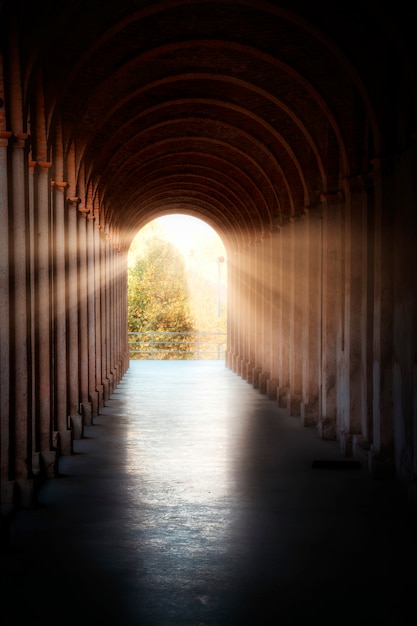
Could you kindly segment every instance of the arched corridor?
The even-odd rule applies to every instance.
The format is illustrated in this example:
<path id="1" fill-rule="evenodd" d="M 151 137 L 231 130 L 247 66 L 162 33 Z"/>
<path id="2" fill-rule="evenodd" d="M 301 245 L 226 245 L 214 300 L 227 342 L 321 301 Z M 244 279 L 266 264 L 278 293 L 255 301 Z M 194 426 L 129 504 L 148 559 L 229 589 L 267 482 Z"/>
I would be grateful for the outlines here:
<path id="1" fill-rule="evenodd" d="M 200 218 L 215 229 L 226 245 L 228 274 L 228 340 L 225 366 L 278 411 L 284 409 L 347 460 L 359 459 L 371 478 L 395 479 L 409 502 L 417 503 L 417 258 L 416 117 L 415 5 L 401 2 L 390 5 L 372 0 L 346 4 L 295 0 L 123 0 L 104 2 L 3 0 L 0 6 L 0 440 L 2 524 L 16 508 L 33 506 L 39 483 L 55 476 L 101 413 L 129 369 L 126 297 L 127 251 L 140 227 L 162 214 L 181 213 Z"/>

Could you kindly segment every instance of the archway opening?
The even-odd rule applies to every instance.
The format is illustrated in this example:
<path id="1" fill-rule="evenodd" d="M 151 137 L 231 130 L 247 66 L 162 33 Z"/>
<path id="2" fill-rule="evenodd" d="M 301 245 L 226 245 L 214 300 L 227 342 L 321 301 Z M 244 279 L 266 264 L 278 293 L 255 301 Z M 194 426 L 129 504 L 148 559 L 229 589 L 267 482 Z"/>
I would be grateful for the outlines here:
<path id="1" fill-rule="evenodd" d="M 130 359 L 163 360 L 224 360 L 227 346 L 227 264 L 225 247 L 220 237 L 213 228 L 201 219 L 182 214 L 171 214 L 158 217 L 141 228 L 133 240 L 128 253 L 128 330 Z"/>

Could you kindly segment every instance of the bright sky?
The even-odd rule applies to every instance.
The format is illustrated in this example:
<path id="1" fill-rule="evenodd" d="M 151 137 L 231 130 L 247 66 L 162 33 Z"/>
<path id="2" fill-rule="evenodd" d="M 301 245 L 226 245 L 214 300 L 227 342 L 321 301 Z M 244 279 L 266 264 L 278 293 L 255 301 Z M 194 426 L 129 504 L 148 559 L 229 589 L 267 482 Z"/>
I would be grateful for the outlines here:
<path id="1" fill-rule="evenodd" d="M 203 238 L 207 241 L 207 239 L 218 240 L 219 245 L 223 246 L 222 242 L 215 231 L 207 224 L 201 220 L 187 215 L 177 214 L 159 217 L 156 221 L 164 227 L 166 234 L 166 238 L 176 245 L 179 250 L 185 255 L 189 254 L 190 250 Z"/>

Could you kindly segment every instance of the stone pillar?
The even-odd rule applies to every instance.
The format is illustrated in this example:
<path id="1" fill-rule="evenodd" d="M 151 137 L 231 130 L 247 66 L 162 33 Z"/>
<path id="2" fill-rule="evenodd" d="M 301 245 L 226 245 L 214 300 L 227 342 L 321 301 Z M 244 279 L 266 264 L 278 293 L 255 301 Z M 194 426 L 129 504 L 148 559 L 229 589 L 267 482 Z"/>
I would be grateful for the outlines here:
<path id="1" fill-rule="evenodd" d="M 362 230 L 362 216 L 366 209 L 366 196 L 360 184 L 354 187 L 354 181 L 350 183 L 350 192 L 345 205 L 345 219 L 344 246 L 345 250 L 344 269 L 344 314 L 345 322 L 343 342 L 343 367 L 338 404 L 340 412 L 340 438 L 342 453 L 351 456 L 353 452 L 353 436 L 356 435 L 356 442 L 361 434 L 363 387 L 366 378 L 366 363 L 362 362 L 361 332 L 363 327 L 363 318 L 367 312 L 363 310 L 363 258 L 364 249 L 363 242 L 364 234 Z"/>
<path id="2" fill-rule="evenodd" d="M 239 269 L 238 282 L 239 304 L 239 318 L 240 322 L 239 327 L 239 365 L 238 372 L 243 379 L 247 380 L 248 374 L 247 364 L 250 359 L 250 273 L 249 248 L 245 248 L 239 252 Z"/>
<path id="3" fill-rule="evenodd" d="M 304 331 L 306 320 L 306 294 L 307 252 L 305 242 L 305 233 L 307 229 L 304 216 L 298 216 L 291 225 L 292 268 L 291 291 L 292 297 L 290 367 L 290 386 L 289 409 L 290 415 L 301 416 L 304 362 L 306 358 L 306 354 L 304 341 L 305 337 Z"/>
<path id="4" fill-rule="evenodd" d="M 306 426 L 314 426 L 318 423 L 320 410 L 319 399 L 321 384 L 321 318 L 322 296 L 322 216 L 320 210 L 314 209 L 308 212 L 306 219 L 307 232 L 306 237 L 306 247 L 308 258 L 308 265 L 306 278 L 307 312 L 307 317 L 305 325 L 304 344 L 306 348 L 306 357 L 303 364 L 303 402 L 301 408 L 301 421 Z"/>
<path id="5" fill-rule="evenodd" d="M 262 353 L 261 371 L 259 375 L 259 389 L 260 393 L 267 394 L 267 383 L 270 378 L 271 364 L 271 276 L 272 274 L 271 261 L 272 256 L 271 251 L 271 244 L 272 240 L 270 232 L 265 232 L 261 244 L 262 249 L 260 273 L 261 285 L 261 306 L 262 326 L 261 331 Z"/>
<path id="6" fill-rule="evenodd" d="M 251 326 L 251 342 L 253 345 L 253 351 L 252 384 L 255 389 L 259 389 L 259 385 L 260 375 L 262 371 L 263 347 L 262 337 L 263 315 L 263 298 L 262 247 L 262 237 L 257 238 L 252 247 L 252 262 L 251 266 L 252 286 L 251 309 L 252 313 Z"/>
<path id="7" fill-rule="evenodd" d="M 243 302 L 244 294 L 244 290 L 242 278 L 242 271 L 243 255 L 241 251 L 236 251 L 232 258 L 233 268 L 233 311 L 231 316 L 227 320 L 228 334 L 234 328 L 234 332 L 233 371 L 241 377 L 242 372 L 243 353 L 244 321 L 244 306 Z"/>
<path id="8" fill-rule="evenodd" d="M 70 423 L 74 439 L 80 439 L 83 435 L 83 427 L 80 409 L 79 364 L 79 332 L 78 309 L 79 300 L 78 293 L 78 229 L 77 225 L 78 221 L 78 207 L 81 200 L 77 197 L 68 198 L 67 243 L 68 257 L 66 282 L 68 290 L 68 344 L 70 348 L 68 354 L 68 392 Z"/>
<path id="9" fill-rule="evenodd" d="M 94 215 L 90 212 L 87 216 L 87 220 L 86 224 L 87 234 L 86 241 L 87 265 L 86 269 L 87 275 L 87 334 L 88 338 L 87 342 L 88 346 L 88 396 L 91 407 L 92 414 L 92 418 L 98 414 L 98 410 L 99 398 L 97 389 L 96 372 L 96 317 L 95 308 L 96 298 L 95 275 L 95 256 L 94 245 L 95 241 L 94 234 Z"/>
<path id="10" fill-rule="evenodd" d="M 13 218 L 9 232 L 12 249 L 12 272 L 11 281 L 13 297 L 12 306 L 14 313 L 11 325 L 12 359 L 11 366 L 11 381 L 12 385 L 11 402 L 11 446 L 14 451 L 14 461 L 13 476 L 19 489 L 19 498 L 21 506 L 28 506 L 33 500 L 33 481 L 29 477 L 32 471 L 31 400 L 29 371 L 31 339 L 29 334 L 30 324 L 29 310 L 30 294 L 28 290 L 28 221 L 25 179 L 26 149 L 27 134 L 15 132 L 13 136 L 12 157 L 12 196 Z"/>
<path id="11" fill-rule="evenodd" d="M 267 382 L 267 394 L 269 399 L 273 400 L 277 400 L 277 389 L 279 385 L 279 328 L 281 319 L 280 310 L 280 286 L 279 282 L 280 270 L 280 253 L 281 237 L 279 227 L 277 223 L 271 231 L 271 242 L 270 265 L 271 269 L 270 278 L 270 299 L 271 331 L 270 348 L 271 352 L 270 365 L 270 376 Z"/>
<path id="12" fill-rule="evenodd" d="M 253 243 L 248 246 L 245 267 L 245 272 L 247 285 L 246 289 L 247 295 L 246 330 L 246 345 L 245 358 L 246 358 L 244 379 L 251 385 L 253 382 L 253 374 L 255 367 L 255 346 L 256 338 L 255 329 L 256 317 L 255 313 L 256 301 L 256 280 L 254 275 L 256 266 L 255 259 L 255 244 Z"/>
<path id="13" fill-rule="evenodd" d="M 121 363 L 120 378 L 122 377 L 129 367 L 130 359 L 129 352 L 127 322 L 128 313 L 127 290 L 127 278 L 128 256 L 127 250 L 119 251 L 119 274 L 120 296 L 120 305 L 119 322 L 120 344 L 120 349 L 121 353 L 120 360 Z"/>
<path id="14" fill-rule="evenodd" d="M 322 316 L 322 374 L 321 417 L 318 424 L 320 436 L 324 439 L 337 440 L 337 377 L 338 371 L 337 362 L 338 346 L 344 323 L 341 304 L 341 255 L 342 245 L 340 233 L 340 225 L 341 213 L 340 198 L 323 196 L 323 293 Z"/>
<path id="15" fill-rule="evenodd" d="M 42 464 L 41 453 L 39 415 L 40 415 L 39 406 L 38 363 L 37 336 L 37 318 L 35 313 L 37 309 L 37 278 L 36 274 L 37 260 L 36 256 L 37 252 L 36 202 L 36 191 L 37 163 L 32 158 L 29 150 L 28 173 L 28 232 L 29 236 L 28 257 L 29 285 L 29 298 L 28 305 L 31 311 L 30 320 L 30 357 L 29 370 L 31 373 L 31 398 L 30 402 L 31 412 L 32 464 L 32 472 L 35 477 L 40 475 Z"/>
<path id="16" fill-rule="evenodd" d="M 277 392 L 277 400 L 280 407 L 284 408 L 288 408 L 290 385 L 290 353 L 291 331 L 291 323 L 292 306 L 291 291 L 292 253 L 291 255 L 292 247 L 291 243 L 292 233 L 288 223 L 281 229 L 281 244 L 280 275 L 279 279 L 280 285 L 280 315 L 281 317 L 279 331 L 280 331 L 279 340 L 280 344 L 279 361 L 280 374 L 279 379 L 279 388 Z"/>
<path id="17" fill-rule="evenodd" d="M 34 374 L 37 419 L 39 438 L 39 447 L 43 470 L 46 475 L 52 477 L 57 473 L 56 460 L 56 443 L 53 436 L 53 419 L 52 392 L 52 291 L 51 287 L 52 273 L 52 259 L 50 188 L 49 170 L 51 163 L 38 161 L 35 169 L 36 185 L 34 212 L 35 216 L 35 243 L 34 252 L 35 264 L 34 269 L 35 291 L 35 362 L 36 366 Z"/>
<path id="18" fill-rule="evenodd" d="M 54 204 L 53 208 L 54 220 L 53 228 L 54 244 L 54 273 L 53 280 L 54 302 L 54 317 L 55 389 L 56 398 L 55 405 L 55 428 L 59 436 L 59 449 L 61 454 L 66 455 L 72 454 L 73 450 L 72 439 L 72 433 L 69 422 L 69 418 L 67 353 L 67 309 L 66 276 L 67 249 L 66 242 L 66 212 L 65 201 L 68 184 L 62 181 L 55 181 L 53 185 L 53 198 Z"/>
<path id="19" fill-rule="evenodd" d="M 227 342 L 225 358 L 225 364 L 227 368 L 235 372 L 236 372 L 236 358 L 237 342 L 236 325 L 237 321 L 236 282 L 236 264 L 235 255 L 229 255 L 229 261 L 227 267 L 227 283 L 228 287 L 227 294 L 227 309 L 228 313 L 227 318 Z"/>
<path id="20" fill-rule="evenodd" d="M 112 366 L 111 337 L 112 328 L 111 323 L 111 299 L 110 294 L 112 286 L 111 283 L 111 247 L 108 234 L 108 228 L 107 226 L 106 239 L 105 266 L 105 286 L 104 290 L 105 304 L 105 337 L 106 359 L 106 375 L 108 392 L 110 395 L 113 391 L 113 376 L 111 370 Z"/>
<path id="21" fill-rule="evenodd" d="M 10 263 L 9 236 L 10 228 L 8 212 L 8 146 L 12 133 L 6 130 L 5 113 L 0 106 L 0 187 L 1 191 L 0 196 L 0 318 L 2 322 L 0 326 L 0 459 L 1 466 L 0 479 L 0 497 L 1 513 L 6 514 L 12 509 L 14 497 L 14 484 L 10 479 L 10 468 L 11 464 L 10 451 L 10 434 L 9 427 L 11 414 L 10 409 L 10 312 Z M 3 96 L 1 66 L 0 66 L 0 97 Z"/>
<path id="22" fill-rule="evenodd" d="M 385 473 L 385 467 L 393 462 L 393 422 L 392 418 L 393 398 L 392 370 L 393 348 L 393 286 L 392 207 L 395 206 L 394 187 L 390 182 L 389 177 L 385 173 L 384 205 L 382 201 L 381 176 L 381 163 L 375 159 L 375 229 L 374 252 L 374 312 L 373 325 L 374 331 L 373 354 L 373 441 L 371 455 L 371 470 L 374 474 Z"/>
<path id="23" fill-rule="evenodd" d="M 117 384 L 116 351 L 116 345 L 115 332 L 117 332 L 116 319 L 116 300 L 115 296 L 116 292 L 115 269 L 115 252 L 111 237 L 110 236 L 109 245 L 109 268 L 108 280 L 109 310 L 108 322 L 109 342 L 109 360 L 111 379 L 111 386 L 112 392 L 116 388 Z"/>
<path id="24" fill-rule="evenodd" d="M 100 228 L 98 222 L 98 217 L 97 215 L 94 224 L 94 270 L 95 274 L 94 279 L 94 300 L 95 322 L 95 346 L 96 352 L 95 356 L 96 376 L 96 387 L 98 394 L 98 401 L 100 407 L 104 404 L 104 387 L 102 381 L 102 349 L 101 314 L 101 283 L 102 279 L 101 260 L 101 245 Z"/>
<path id="25" fill-rule="evenodd" d="M 101 357 L 102 369 L 101 382 L 103 386 L 104 402 L 108 400 L 110 393 L 110 381 L 108 377 L 108 356 L 107 333 L 108 298 L 107 280 L 108 246 L 107 236 L 105 232 L 105 227 L 101 227 L 100 232 L 100 271 L 101 275 L 100 286 L 100 299 L 101 305 L 100 310 L 101 316 L 101 320 L 100 324 L 101 328 Z"/>
<path id="26" fill-rule="evenodd" d="M 81 403 L 80 408 L 84 426 L 92 425 L 93 416 L 92 411 L 92 404 L 89 397 L 89 360 L 88 295 L 87 237 L 87 219 L 88 209 L 80 205 L 78 209 L 77 232 L 78 230 L 78 266 L 79 288 L 79 301 L 78 305 L 79 317 L 79 374 L 80 396 Z"/>

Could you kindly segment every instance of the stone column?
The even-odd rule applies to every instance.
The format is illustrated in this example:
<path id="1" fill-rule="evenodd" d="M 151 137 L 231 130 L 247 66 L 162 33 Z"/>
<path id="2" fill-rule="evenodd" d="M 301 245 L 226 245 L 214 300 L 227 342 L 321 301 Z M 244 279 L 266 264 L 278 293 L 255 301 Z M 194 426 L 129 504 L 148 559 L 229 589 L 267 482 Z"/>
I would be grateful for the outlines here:
<path id="1" fill-rule="evenodd" d="M 306 426 L 314 426 L 318 424 L 320 411 L 319 398 L 321 383 L 321 326 L 322 304 L 322 218 L 321 211 L 316 209 L 310 209 L 307 216 L 307 246 L 308 264 L 306 286 L 308 306 L 305 333 L 306 356 L 303 366 L 303 401 L 301 409 L 301 421 Z"/>
<path id="2" fill-rule="evenodd" d="M 0 109 L 0 187 L 1 191 L 0 196 L 0 318 L 2 322 L 0 326 L 0 450 L 0 461 L 1 465 L 0 480 L 1 489 L 0 496 L 1 512 L 5 514 L 11 511 L 13 503 L 13 488 L 14 484 L 10 479 L 10 468 L 11 464 L 10 451 L 10 433 L 9 428 L 11 415 L 10 408 L 10 323 L 10 263 L 9 236 L 10 228 L 8 212 L 8 146 L 12 133 L 5 130 L 5 113 Z M 0 73 L 0 97 L 2 94 L 2 77 Z"/>
<path id="3" fill-rule="evenodd" d="M 259 390 L 259 379 L 262 369 L 262 351 L 263 347 L 262 340 L 262 326 L 263 322 L 262 315 L 263 311 L 262 306 L 263 291 L 262 276 L 262 235 L 254 243 L 252 248 L 251 279 L 252 288 L 251 303 L 251 309 L 252 313 L 251 320 L 251 339 L 253 358 L 252 377 L 251 381 L 254 388 Z"/>
<path id="4" fill-rule="evenodd" d="M 111 291 L 112 287 L 111 280 L 111 251 L 112 253 L 108 232 L 108 228 L 107 226 L 106 239 L 105 270 L 105 287 L 104 291 L 105 297 L 105 334 L 106 356 L 106 372 L 108 392 L 110 395 L 113 391 L 112 357 L 111 344 L 111 337 L 112 327 L 111 322 L 112 318 L 111 311 Z"/>
<path id="5" fill-rule="evenodd" d="M 102 367 L 101 382 L 103 386 L 104 402 L 108 400 L 110 393 L 110 382 L 108 376 L 108 361 L 107 328 L 108 302 L 107 275 L 108 253 L 108 243 L 104 225 L 100 229 L 100 271 L 101 275 L 100 284 L 100 314 L 101 319 L 100 323 L 101 329 L 101 359 Z"/>
<path id="6" fill-rule="evenodd" d="M 109 361 L 111 380 L 111 391 L 113 391 L 117 385 L 116 365 L 115 344 L 115 332 L 116 328 L 115 319 L 115 253 L 112 241 L 112 237 L 110 237 L 109 244 L 108 284 L 107 282 L 108 296 L 108 309 L 109 313 L 108 318 L 108 329 Z"/>
<path id="7" fill-rule="evenodd" d="M 54 213 L 54 318 L 55 385 L 56 400 L 55 405 L 55 428 L 59 435 L 59 447 L 61 454 L 68 455 L 73 453 L 72 436 L 69 421 L 69 417 L 67 353 L 67 312 L 66 275 L 67 250 L 66 241 L 66 212 L 65 201 L 68 184 L 62 181 L 55 181 L 53 185 Z"/>
<path id="8" fill-rule="evenodd" d="M 250 360 L 250 318 L 251 314 L 250 309 L 250 270 L 249 247 L 240 251 L 239 274 L 239 282 L 238 286 L 239 294 L 239 317 L 240 321 L 239 332 L 239 373 L 243 379 L 248 380 L 248 370 L 247 365 Z"/>
<path id="9" fill-rule="evenodd" d="M 344 323 L 341 302 L 341 287 L 342 283 L 341 268 L 341 252 L 342 248 L 340 224 L 341 216 L 340 198 L 331 196 L 323 196 L 323 289 L 322 318 L 322 382 L 321 405 L 321 417 L 318 424 L 319 433 L 322 438 L 335 440 L 337 436 L 337 382 L 338 366 L 337 362 L 338 346 Z"/>
<path id="10" fill-rule="evenodd" d="M 36 181 L 35 208 L 35 227 L 36 231 L 35 244 L 35 343 L 36 355 L 35 359 L 36 365 L 35 379 L 39 435 L 40 453 L 45 471 L 48 476 L 53 476 L 56 471 L 55 464 L 56 452 L 52 450 L 53 446 L 52 390 L 51 386 L 52 376 L 52 364 L 51 360 L 52 348 L 51 276 L 52 260 L 50 202 L 50 191 L 49 170 L 51 163 L 38 161 L 35 170 Z"/>
<path id="11" fill-rule="evenodd" d="M 304 350 L 303 333 L 305 322 L 306 296 L 305 277 L 307 269 L 306 264 L 306 251 L 304 239 L 305 229 L 305 221 L 303 216 L 298 216 L 290 226 L 291 230 L 292 265 L 291 280 L 291 331 L 290 366 L 290 385 L 289 410 L 290 415 L 301 416 L 303 365 L 306 355 Z"/>
<path id="12" fill-rule="evenodd" d="M 121 366 L 120 379 L 129 368 L 130 360 L 128 341 L 127 316 L 128 318 L 127 287 L 127 278 L 128 256 L 127 250 L 119 250 L 119 269 L 120 299 L 119 330 L 120 328 L 120 343 L 121 359 L 120 357 Z"/>
<path id="13" fill-rule="evenodd" d="M 261 371 L 259 375 L 259 389 L 260 393 L 267 394 L 267 383 L 270 377 L 271 365 L 271 276 L 272 272 L 271 265 L 271 236 L 269 232 L 265 232 L 262 238 L 261 246 L 262 250 L 261 255 L 261 265 L 259 269 L 259 274 L 261 282 L 261 332 L 262 352 Z"/>
<path id="14" fill-rule="evenodd" d="M 292 264 L 292 240 L 291 225 L 287 223 L 281 230 L 281 237 L 280 282 L 280 311 L 281 315 L 280 334 L 280 353 L 279 357 L 280 371 L 280 376 L 277 400 L 280 407 L 284 408 L 288 408 L 290 385 L 290 359 L 291 325 L 292 305 L 291 290 L 292 278 L 291 280 Z"/>
<path id="15" fill-rule="evenodd" d="M 255 269 L 256 265 L 255 260 L 255 242 L 248 245 L 247 254 L 247 260 L 245 265 L 245 269 L 247 285 L 247 303 L 246 326 L 247 330 L 246 335 L 246 354 L 245 375 L 244 377 L 249 384 L 253 384 L 253 374 L 255 367 L 255 350 L 256 336 L 255 332 L 256 316 L 255 312 L 256 302 L 256 290 Z"/>
<path id="16" fill-rule="evenodd" d="M 364 251 L 363 240 L 365 236 L 362 230 L 362 217 L 366 209 L 366 195 L 361 186 L 360 182 L 350 181 L 350 192 L 345 205 L 345 230 L 344 235 L 345 243 L 344 312 L 345 324 L 343 341 L 344 361 L 343 377 L 341 381 L 340 398 L 340 439 L 342 452 L 346 455 L 353 455 L 353 435 L 356 441 L 361 434 L 363 387 L 365 381 L 366 363 L 362 364 L 362 356 L 361 333 L 363 326 L 363 317 L 367 314 L 363 309 L 363 258 Z"/>
<path id="17" fill-rule="evenodd" d="M 81 201 L 78 197 L 68 198 L 67 243 L 68 257 L 66 282 L 68 290 L 68 343 L 69 347 L 68 358 L 68 392 L 70 423 L 74 439 L 80 439 L 83 435 L 83 427 L 80 406 L 79 365 L 79 333 L 78 310 L 79 303 L 78 288 L 78 229 L 77 225 L 78 219 L 78 207 Z"/>
<path id="18" fill-rule="evenodd" d="M 230 330 L 234 327 L 235 338 L 234 359 L 234 366 L 233 371 L 240 376 L 242 375 L 242 364 L 244 361 L 244 305 L 244 287 L 242 278 L 243 270 L 242 265 L 244 261 L 242 251 L 236 251 L 232 257 L 232 261 L 234 268 L 234 292 L 233 317 L 227 320 L 228 326 Z"/>
<path id="19" fill-rule="evenodd" d="M 87 331 L 88 341 L 88 397 L 91 405 L 92 417 L 98 414 L 98 396 L 96 376 L 96 315 L 95 308 L 96 298 L 95 275 L 95 256 L 94 245 L 95 241 L 94 234 L 94 216 L 91 212 L 87 214 L 86 230 L 87 229 L 86 245 L 87 263 L 86 271 L 87 273 L 87 320 L 88 327 Z"/>
<path id="20" fill-rule="evenodd" d="M 26 188 L 25 184 L 26 144 L 27 134 L 15 132 L 13 136 L 12 157 L 12 197 L 13 217 L 9 232 L 10 236 L 12 257 L 12 272 L 11 281 L 13 297 L 12 301 L 13 317 L 11 321 L 11 346 L 12 350 L 11 371 L 12 390 L 11 395 L 11 446 L 14 451 L 14 461 L 13 476 L 19 489 L 19 499 L 22 506 L 30 505 L 33 500 L 33 480 L 29 478 L 32 470 L 32 457 L 30 376 L 29 371 L 31 339 L 29 334 L 30 324 L 29 308 L 30 296 L 28 289 L 29 280 L 28 271 L 28 222 Z"/>
<path id="21" fill-rule="evenodd" d="M 273 400 L 277 400 L 277 389 L 279 385 L 279 330 L 281 318 L 280 313 L 280 286 L 279 282 L 280 270 L 280 252 L 281 238 L 279 225 L 275 224 L 274 228 L 271 231 L 271 246 L 270 263 L 271 271 L 270 278 L 271 282 L 270 287 L 271 292 L 270 297 L 271 332 L 270 347 L 271 351 L 270 366 L 270 377 L 267 383 L 267 394 L 269 399 Z"/>
<path id="22" fill-rule="evenodd" d="M 236 318 L 236 268 L 234 255 L 230 255 L 227 270 L 227 283 L 228 287 L 227 294 L 227 309 L 228 313 L 227 318 L 227 342 L 225 358 L 225 364 L 227 368 L 235 372 L 236 372 L 236 336 L 235 332 Z"/>
<path id="23" fill-rule="evenodd" d="M 96 352 L 95 356 L 96 374 L 96 386 L 98 394 L 98 401 L 100 407 L 104 404 L 104 387 L 102 381 L 102 342 L 101 319 L 101 283 L 102 279 L 101 256 L 101 246 L 100 227 L 98 223 L 98 214 L 94 223 L 94 269 L 95 273 L 94 282 L 95 287 L 94 294 L 95 328 L 95 346 Z"/>
<path id="24" fill-rule="evenodd" d="M 78 266 L 79 288 L 79 302 L 78 306 L 79 312 L 79 371 L 80 399 L 81 403 L 80 408 L 84 426 L 92 425 L 93 414 L 92 413 L 92 404 L 89 397 L 89 351 L 88 286 L 87 243 L 87 215 L 89 211 L 86 207 L 80 205 L 78 209 L 77 232 L 78 230 Z"/>
<path id="25" fill-rule="evenodd" d="M 392 417 L 393 401 L 393 312 L 394 308 L 393 295 L 393 238 L 392 207 L 395 206 L 394 188 L 385 172 L 386 184 L 382 195 L 381 170 L 381 162 L 375 159 L 374 163 L 375 171 L 375 210 L 374 214 L 375 224 L 374 255 L 374 308 L 373 327 L 374 331 L 373 352 L 373 441 L 370 460 L 372 474 L 384 473 L 390 471 L 388 467 L 393 461 L 394 438 Z M 387 163 L 384 167 L 390 167 Z"/>

